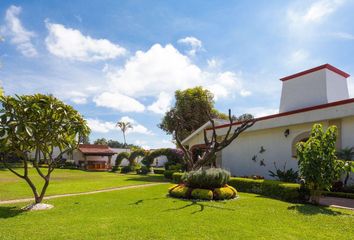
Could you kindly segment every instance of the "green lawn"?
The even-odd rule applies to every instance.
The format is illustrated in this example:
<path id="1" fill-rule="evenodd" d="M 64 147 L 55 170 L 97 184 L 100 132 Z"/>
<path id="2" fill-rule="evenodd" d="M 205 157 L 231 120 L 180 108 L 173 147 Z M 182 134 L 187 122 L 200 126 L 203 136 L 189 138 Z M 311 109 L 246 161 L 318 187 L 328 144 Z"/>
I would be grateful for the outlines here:
<path id="1" fill-rule="evenodd" d="M 331 239 L 350 240 L 354 239 L 354 212 L 347 210 L 342 210 L 299 204 L 292 204 L 251 194 L 241 193 L 238 199 L 225 202 L 196 202 L 180 200 L 166 197 L 167 185 L 161 185 L 136 189 L 132 189 L 82 196 L 68 197 L 48 200 L 56 207 L 50 210 L 37 212 L 22 212 L 18 209 L 25 204 L 7 205 L 0 205 L 0 239 L 118 239 L 242 239 Z"/>
<path id="2" fill-rule="evenodd" d="M 89 172 L 78 170 L 74 170 L 56 169 L 52 174 L 52 178 L 46 196 L 58 194 L 69 193 L 83 192 L 108 188 L 131 185 L 144 184 L 151 182 L 166 181 L 161 175 L 144 176 L 134 175 L 136 174 L 124 175 L 115 173 L 101 172 Z M 0 170 L 0 200 L 8 200 L 29 197 L 33 196 L 29 187 L 25 181 L 19 178 L 9 171 L 5 170 Z M 37 186 L 40 186 L 44 183 L 34 169 L 30 169 L 30 174 L 33 178 Z"/>

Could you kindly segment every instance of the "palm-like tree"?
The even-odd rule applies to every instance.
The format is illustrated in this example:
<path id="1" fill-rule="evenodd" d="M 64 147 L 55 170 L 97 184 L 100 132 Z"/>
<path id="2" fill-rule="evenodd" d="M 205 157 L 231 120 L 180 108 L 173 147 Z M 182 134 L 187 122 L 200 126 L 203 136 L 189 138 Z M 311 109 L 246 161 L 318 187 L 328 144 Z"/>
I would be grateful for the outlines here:
<path id="1" fill-rule="evenodd" d="M 349 175 L 352 170 L 352 164 L 349 162 L 354 160 L 354 147 L 347 147 L 338 151 L 337 154 L 338 158 L 340 158 L 340 160 L 344 160 L 345 161 L 345 165 L 346 177 L 344 181 L 344 185 L 346 186 L 349 178 Z"/>
<path id="2" fill-rule="evenodd" d="M 124 142 L 124 146 L 126 149 L 126 135 L 125 137 L 126 132 L 128 129 L 132 129 L 133 127 L 131 123 L 129 122 L 119 121 L 116 126 L 118 126 L 121 130 L 123 134 Z"/>

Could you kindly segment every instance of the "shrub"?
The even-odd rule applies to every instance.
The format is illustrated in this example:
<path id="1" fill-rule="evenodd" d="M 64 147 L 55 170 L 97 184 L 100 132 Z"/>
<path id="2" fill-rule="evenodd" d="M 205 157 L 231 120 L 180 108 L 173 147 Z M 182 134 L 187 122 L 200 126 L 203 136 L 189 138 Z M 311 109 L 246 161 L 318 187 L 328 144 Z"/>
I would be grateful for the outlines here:
<path id="1" fill-rule="evenodd" d="M 170 188 L 169 189 L 169 194 L 174 197 L 180 198 L 184 198 L 188 197 L 189 193 L 189 188 L 183 185 L 175 185 Z"/>
<path id="2" fill-rule="evenodd" d="M 133 166 L 137 164 L 136 162 L 136 158 L 139 157 L 143 157 L 148 153 L 143 149 L 138 149 L 134 150 L 134 151 L 130 153 L 128 160 L 129 161 L 129 165 Z"/>
<path id="3" fill-rule="evenodd" d="M 141 169 L 141 165 L 139 164 L 137 164 L 133 166 L 130 165 L 121 167 L 121 173 L 127 173 L 135 171 L 139 171 L 137 170 Z"/>
<path id="4" fill-rule="evenodd" d="M 140 167 L 142 168 L 136 169 L 137 174 L 145 175 L 151 172 L 152 170 L 152 168 L 150 167 L 144 166 Z"/>
<path id="5" fill-rule="evenodd" d="M 165 170 L 166 169 L 158 168 L 154 168 L 153 171 L 155 174 L 164 174 Z"/>
<path id="6" fill-rule="evenodd" d="M 339 192 L 333 192 L 323 191 L 322 194 L 326 196 L 334 197 L 345 198 L 354 199 L 354 195 L 353 193 Z"/>
<path id="7" fill-rule="evenodd" d="M 128 161 L 130 154 L 131 153 L 126 152 L 122 152 L 118 154 L 116 158 L 116 166 L 118 167 L 124 159 L 127 159 Z"/>
<path id="8" fill-rule="evenodd" d="M 184 174 L 185 173 L 178 172 L 174 172 L 172 175 L 172 179 L 174 183 L 181 183 L 182 181 L 182 177 Z"/>
<path id="9" fill-rule="evenodd" d="M 210 168 L 212 169 L 192 171 L 185 173 L 182 177 L 182 181 L 185 182 L 188 187 L 197 188 L 210 189 L 217 188 L 225 186 L 229 180 L 230 178 L 230 174 L 228 171 L 218 168 Z"/>
<path id="10" fill-rule="evenodd" d="M 257 180 L 241 178 L 231 178 L 228 184 L 236 188 L 238 191 L 243 192 L 255 193 L 274 198 L 282 200 L 296 202 L 300 201 L 300 185 L 295 183 L 287 183 L 279 181 L 273 180 Z"/>
<path id="11" fill-rule="evenodd" d="M 153 163 L 154 159 L 160 156 L 166 156 L 168 161 L 167 163 L 169 163 L 166 165 L 174 165 L 182 162 L 183 156 L 184 155 L 182 151 L 177 149 L 166 148 L 162 148 L 150 152 L 143 158 L 142 163 L 147 166 L 149 166 Z"/>
<path id="12" fill-rule="evenodd" d="M 174 173 L 177 171 L 173 170 L 165 170 L 164 173 L 164 177 L 167 179 L 172 179 L 173 172 Z"/>
<path id="13" fill-rule="evenodd" d="M 212 190 L 207 189 L 203 189 L 195 188 L 197 189 L 193 189 L 191 193 L 191 197 L 195 199 L 212 200 L 213 198 L 213 194 Z"/>
<path id="14" fill-rule="evenodd" d="M 286 163 L 284 164 L 283 169 L 281 169 L 277 168 L 276 164 L 274 161 L 275 170 L 277 170 L 274 172 L 272 171 L 268 171 L 270 176 L 277 179 L 277 180 L 285 182 L 296 182 L 298 178 L 298 171 L 294 171 L 291 167 L 290 169 L 286 170 Z"/>
<path id="15" fill-rule="evenodd" d="M 231 199 L 236 197 L 237 193 L 236 189 L 232 187 L 227 185 L 227 186 L 220 188 L 218 188 L 214 189 L 214 199 L 221 200 L 227 199 Z"/>

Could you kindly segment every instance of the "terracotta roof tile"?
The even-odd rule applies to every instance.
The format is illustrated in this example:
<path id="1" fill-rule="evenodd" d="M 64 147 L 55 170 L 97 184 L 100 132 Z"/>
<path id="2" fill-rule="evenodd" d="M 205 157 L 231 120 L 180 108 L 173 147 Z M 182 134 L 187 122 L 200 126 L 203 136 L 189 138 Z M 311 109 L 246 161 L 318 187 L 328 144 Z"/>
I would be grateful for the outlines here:
<path id="1" fill-rule="evenodd" d="M 80 144 L 78 149 L 84 154 L 99 154 L 110 155 L 114 155 L 115 153 L 114 151 L 107 146 L 105 145 L 87 144 Z"/>

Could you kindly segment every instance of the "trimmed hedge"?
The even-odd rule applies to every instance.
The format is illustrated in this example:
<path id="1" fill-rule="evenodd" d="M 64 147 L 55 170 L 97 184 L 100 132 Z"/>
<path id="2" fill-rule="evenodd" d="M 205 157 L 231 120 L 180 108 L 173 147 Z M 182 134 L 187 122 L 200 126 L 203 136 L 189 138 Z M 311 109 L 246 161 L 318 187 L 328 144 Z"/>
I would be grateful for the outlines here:
<path id="1" fill-rule="evenodd" d="M 345 198 L 354 199 L 354 193 L 337 192 L 332 192 L 324 191 L 322 193 L 324 196 L 333 197 Z"/>
<path id="2" fill-rule="evenodd" d="M 180 172 L 174 172 L 172 175 L 172 181 L 175 183 L 181 183 L 182 181 L 182 177 L 184 173 Z"/>
<path id="3" fill-rule="evenodd" d="M 242 178 L 231 178 L 228 184 L 235 188 L 239 191 L 242 192 L 255 193 L 274 198 L 287 201 L 296 202 L 300 201 L 301 199 L 300 184 L 292 183 L 287 183 L 279 181 L 271 180 L 257 180 Z"/>
<path id="4" fill-rule="evenodd" d="M 153 168 L 154 173 L 157 174 L 164 174 L 165 170 L 166 169 L 160 168 Z"/>

